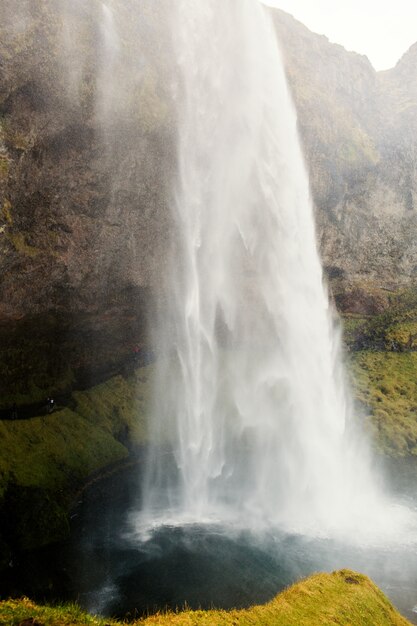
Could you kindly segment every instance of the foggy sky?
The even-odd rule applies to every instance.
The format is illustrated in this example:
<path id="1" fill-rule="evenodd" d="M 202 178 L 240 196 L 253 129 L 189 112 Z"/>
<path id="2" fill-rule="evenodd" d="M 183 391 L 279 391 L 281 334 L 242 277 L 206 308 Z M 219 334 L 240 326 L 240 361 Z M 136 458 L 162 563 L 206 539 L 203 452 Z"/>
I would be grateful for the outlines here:
<path id="1" fill-rule="evenodd" d="M 278 7 L 291 14 L 313 31 L 327 36 L 330 40 L 358 53 L 366 55 L 377 70 L 387 69 L 393 67 L 399 59 L 417 39 L 417 0 L 275 0 L 263 0 L 265 4 Z"/>

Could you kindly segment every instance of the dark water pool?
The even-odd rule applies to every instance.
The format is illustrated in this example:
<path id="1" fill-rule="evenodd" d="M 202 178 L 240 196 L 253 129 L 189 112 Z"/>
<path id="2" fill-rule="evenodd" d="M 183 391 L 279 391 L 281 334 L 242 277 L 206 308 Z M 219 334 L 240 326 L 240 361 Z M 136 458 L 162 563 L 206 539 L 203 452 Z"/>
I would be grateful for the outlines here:
<path id="1" fill-rule="evenodd" d="M 417 546 L 382 546 L 371 548 L 323 539 L 314 539 L 276 531 L 264 534 L 261 539 L 247 532 L 227 532 L 219 526 L 161 527 L 146 542 L 132 536 L 130 519 L 141 508 L 138 499 L 140 473 L 138 467 L 131 467 L 101 481 L 85 491 L 73 513 L 71 541 L 34 555 L 11 574 L 19 579 L 19 589 L 39 599 L 74 599 L 90 611 L 109 616 L 134 617 L 166 607 L 221 608 L 243 607 L 267 601 L 289 584 L 313 572 L 350 568 L 371 576 L 406 617 L 417 624 Z M 395 474 L 395 489 L 411 502 L 417 473 L 415 467 L 402 467 Z"/>

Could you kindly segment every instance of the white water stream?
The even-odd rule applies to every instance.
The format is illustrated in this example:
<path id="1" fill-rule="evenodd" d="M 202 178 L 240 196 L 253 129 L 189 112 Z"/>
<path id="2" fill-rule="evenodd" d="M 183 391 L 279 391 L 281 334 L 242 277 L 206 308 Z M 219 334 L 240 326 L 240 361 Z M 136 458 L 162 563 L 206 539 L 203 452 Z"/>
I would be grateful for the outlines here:
<path id="1" fill-rule="evenodd" d="M 178 169 L 172 209 L 178 229 L 164 291 L 164 305 L 156 340 L 159 351 L 171 356 L 158 360 L 154 412 L 151 423 L 152 436 L 173 451 L 174 463 L 169 465 L 158 450 L 151 452 L 145 490 L 145 512 L 154 524 L 232 520 L 251 529 L 277 524 L 302 533 L 363 531 L 371 523 L 373 535 L 388 522 L 368 465 L 366 450 L 353 426 L 341 362 L 339 339 L 325 287 L 317 248 L 309 183 L 298 139 L 296 116 L 286 82 L 275 34 L 267 12 L 257 0 L 179 0 L 173 29 L 180 77 L 177 85 L 178 117 Z"/>

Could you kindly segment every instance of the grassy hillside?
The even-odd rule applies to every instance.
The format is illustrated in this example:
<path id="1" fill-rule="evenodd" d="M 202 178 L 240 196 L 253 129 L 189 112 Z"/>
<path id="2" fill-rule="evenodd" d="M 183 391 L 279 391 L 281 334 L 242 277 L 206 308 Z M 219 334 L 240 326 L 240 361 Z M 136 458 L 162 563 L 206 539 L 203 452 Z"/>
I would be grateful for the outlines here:
<path id="1" fill-rule="evenodd" d="M 384 455 L 392 457 L 417 456 L 417 352 L 395 352 L 373 351 L 368 350 L 356 353 L 352 356 L 351 365 L 355 396 L 359 404 L 359 411 L 368 415 L 368 422 L 370 426 L 376 450 Z"/>
<path id="2" fill-rule="evenodd" d="M 257 626 L 391 626 L 406 626 L 411 624 L 398 613 L 386 597 L 367 577 L 347 570 L 327 574 L 317 574 L 290 587 L 266 605 L 252 607 L 246 610 L 222 611 L 217 610 L 203 611 L 186 611 L 178 613 L 161 614 L 133 622 L 137 626 Z M 98 618 L 85 614 L 76 606 L 53 608 L 38 606 L 25 599 L 20 601 L 9 601 L 0 603 L 0 624 L 15 626 L 24 624 L 56 626 L 84 625 L 99 626 L 115 626 L 121 622 Z"/>
<path id="3" fill-rule="evenodd" d="M 357 402 L 358 413 L 366 416 L 372 433 L 375 449 L 385 456 L 394 457 L 417 456 L 417 291 L 411 289 L 389 294 L 387 308 L 380 314 L 368 317 L 350 316 L 344 318 L 344 340 L 350 351 L 348 365 L 351 374 L 353 391 Z"/>
<path id="4" fill-rule="evenodd" d="M 58 489 L 65 486 L 70 475 L 75 482 L 103 466 L 127 456 L 128 451 L 125 444 L 142 444 L 146 438 L 145 416 L 148 393 L 147 381 L 151 367 L 146 367 L 126 378 L 117 376 L 89 390 L 74 392 L 69 407 L 59 408 L 51 414 L 24 420 L 0 420 L 0 496 L 4 492 L 10 480 L 20 485 Z"/>
<path id="5" fill-rule="evenodd" d="M 127 458 L 130 450 L 144 443 L 146 436 L 145 416 L 148 399 L 148 381 L 152 366 L 139 369 L 128 377 L 117 376 L 87 391 L 74 392 L 69 407 L 64 407 L 51 414 L 24 420 L 0 420 L 0 566 L 9 559 L 7 545 L 12 551 L 31 549 L 65 537 L 68 532 L 67 511 L 72 495 L 89 475 L 111 464 Z"/>

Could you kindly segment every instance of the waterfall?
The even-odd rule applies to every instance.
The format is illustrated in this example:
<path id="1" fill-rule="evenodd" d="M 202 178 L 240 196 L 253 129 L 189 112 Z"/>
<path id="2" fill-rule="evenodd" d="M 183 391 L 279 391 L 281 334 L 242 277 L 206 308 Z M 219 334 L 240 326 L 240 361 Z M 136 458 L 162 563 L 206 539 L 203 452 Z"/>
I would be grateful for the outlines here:
<path id="1" fill-rule="evenodd" d="M 118 56 L 120 52 L 120 45 L 119 38 L 115 24 L 113 11 L 110 4 L 101 3 L 101 15 L 98 44 L 99 58 L 99 63 L 97 71 L 97 81 L 96 112 L 98 117 L 101 121 L 101 127 L 107 129 L 112 123 L 112 119 L 117 111 L 118 101 L 117 95 L 120 85 L 113 78 L 118 75 L 117 68 Z"/>
<path id="2" fill-rule="evenodd" d="M 317 247 L 309 183 L 297 131 L 297 122 L 272 24 L 266 10 L 255 0 L 178 0 L 173 31 L 179 77 L 174 89 L 178 118 L 178 164 L 172 196 L 172 213 L 177 228 L 173 237 L 170 261 L 164 284 L 155 343 L 161 356 L 156 366 L 155 401 L 149 428 L 155 445 L 149 454 L 143 510 L 157 523 L 237 520 L 252 527 L 279 523 L 300 531 L 351 524 L 379 501 L 365 454 L 355 434 L 341 360 L 339 337 L 323 279 Z"/>

